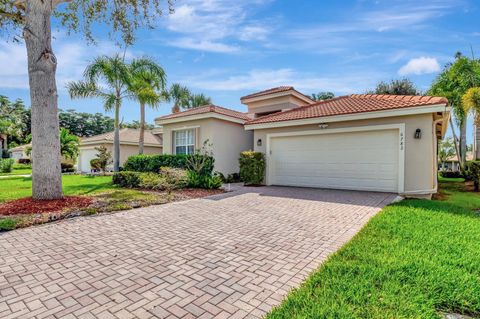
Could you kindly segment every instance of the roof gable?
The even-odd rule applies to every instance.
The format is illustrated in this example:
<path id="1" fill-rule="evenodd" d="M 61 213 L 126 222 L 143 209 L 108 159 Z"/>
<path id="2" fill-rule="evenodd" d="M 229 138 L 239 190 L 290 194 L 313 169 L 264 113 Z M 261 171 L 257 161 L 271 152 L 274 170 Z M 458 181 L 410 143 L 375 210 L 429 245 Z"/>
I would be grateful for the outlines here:
<path id="1" fill-rule="evenodd" d="M 226 108 L 214 105 L 210 104 L 212 105 L 208 105 L 196 108 L 191 109 L 184 111 L 163 116 L 156 118 L 155 121 L 159 121 L 164 120 L 173 119 L 191 116 L 209 113 L 215 113 L 241 120 L 247 121 L 251 119 L 247 114 Z"/>

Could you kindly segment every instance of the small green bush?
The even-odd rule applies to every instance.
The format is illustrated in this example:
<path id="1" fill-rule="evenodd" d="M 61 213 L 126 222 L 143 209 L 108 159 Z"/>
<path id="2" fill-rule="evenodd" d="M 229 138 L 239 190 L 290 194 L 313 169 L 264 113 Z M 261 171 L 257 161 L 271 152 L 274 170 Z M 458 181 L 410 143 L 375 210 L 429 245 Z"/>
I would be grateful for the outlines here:
<path id="1" fill-rule="evenodd" d="M 90 166 L 92 170 L 98 170 L 100 171 L 102 167 L 101 161 L 97 158 L 93 158 L 95 159 L 90 160 Z"/>
<path id="2" fill-rule="evenodd" d="M 462 178 L 463 176 L 463 174 L 459 171 L 441 171 L 440 174 L 442 177 L 447 178 Z"/>
<path id="3" fill-rule="evenodd" d="M 480 161 L 471 161 L 466 164 L 466 167 L 465 174 L 467 178 L 468 179 L 474 182 L 474 185 L 475 191 L 479 191 L 480 181 Z"/>
<path id="4" fill-rule="evenodd" d="M 11 158 L 6 158 L 4 159 L 0 159 L 0 173 L 11 173 L 13 169 L 13 166 L 15 162 L 15 160 Z"/>
<path id="5" fill-rule="evenodd" d="M 260 152 L 249 151 L 245 151 L 240 154 L 239 162 L 240 166 L 240 178 L 244 181 L 246 185 L 260 185 L 263 183 L 266 169 L 265 155 Z"/>
<path id="6" fill-rule="evenodd" d="M 222 186 L 223 182 L 220 176 L 216 175 L 202 175 L 194 171 L 188 171 L 188 186 L 193 188 L 216 189 L 220 188 Z"/>
<path id="7" fill-rule="evenodd" d="M 140 186 L 141 180 L 141 173 L 137 172 L 125 171 L 121 171 L 123 172 L 116 172 L 113 176 L 112 180 L 115 185 L 126 188 L 136 188 Z"/>
<path id="8" fill-rule="evenodd" d="M 16 220 L 10 218 L 6 218 L 4 219 L 0 219 L 0 232 L 2 231 L 6 231 L 15 229 L 17 224 Z"/>
<path id="9" fill-rule="evenodd" d="M 156 173 L 141 173 L 140 176 L 140 180 L 139 187 L 141 188 L 155 190 L 163 190 L 170 189 L 171 184 L 169 184 L 166 177 Z"/>
<path id="10" fill-rule="evenodd" d="M 63 162 L 62 161 L 61 166 L 62 173 L 70 173 L 75 171 L 73 163 Z"/>
<path id="11" fill-rule="evenodd" d="M 187 186 L 188 184 L 188 172 L 185 170 L 177 168 L 163 167 L 162 167 L 159 172 L 165 179 L 166 177 L 167 182 L 172 185 L 173 188 L 183 188 Z"/>

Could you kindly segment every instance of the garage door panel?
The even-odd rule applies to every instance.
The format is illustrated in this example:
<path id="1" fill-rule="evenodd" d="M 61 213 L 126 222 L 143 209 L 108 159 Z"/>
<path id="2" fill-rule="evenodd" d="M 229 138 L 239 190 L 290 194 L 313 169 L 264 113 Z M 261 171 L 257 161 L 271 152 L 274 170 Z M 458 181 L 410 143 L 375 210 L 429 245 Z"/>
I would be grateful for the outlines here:
<path id="1" fill-rule="evenodd" d="M 398 187 L 398 130 L 379 131 L 332 134 L 324 134 L 300 136 L 277 137 L 271 138 L 270 145 L 271 155 L 269 161 L 269 183 L 275 185 L 298 186 L 349 189 L 387 191 L 396 192 Z"/>

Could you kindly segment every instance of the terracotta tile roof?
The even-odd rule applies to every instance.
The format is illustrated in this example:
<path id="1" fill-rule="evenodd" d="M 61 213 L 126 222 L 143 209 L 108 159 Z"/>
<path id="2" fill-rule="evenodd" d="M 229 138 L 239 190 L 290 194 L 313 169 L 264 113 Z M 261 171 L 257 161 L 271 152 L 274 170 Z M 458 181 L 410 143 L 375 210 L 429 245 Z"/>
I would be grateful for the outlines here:
<path id="1" fill-rule="evenodd" d="M 328 100 L 320 101 L 316 103 L 282 112 L 276 113 L 255 119 L 246 123 L 247 125 L 282 121 L 306 119 L 311 118 L 350 114 L 386 110 L 440 104 L 448 104 L 448 100 L 442 97 L 420 96 L 388 95 L 362 94 L 351 94 L 353 95 L 339 97 Z"/>
<path id="2" fill-rule="evenodd" d="M 231 117 L 247 121 L 251 119 L 247 114 L 222 107 L 214 105 L 208 105 L 200 107 L 191 109 L 182 112 L 176 113 L 171 114 L 156 118 L 156 120 L 161 120 L 177 118 L 188 116 L 195 115 L 203 114 L 212 112 L 215 113 Z"/>
<path id="3" fill-rule="evenodd" d="M 125 128 L 120 130 L 120 143 L 138 143 L 139 140 L 140 130 L 134 129 Z M 103 143 L 113 143 L 114 135 L 114 131 L 102 134 L 89 137 L 81 138 L 81 144 L 88 143 L 96 143 L 94 142 Z M 152 134 L 152 132 L 148 130 L 145 131 L 144 140 L 144 144 L 155 144 L 162 147 L 162 138 L 157 135 Z"/>
<path id="4" fill-rule="evenodd" d="M 278 86 L 280 87 L 276 87 L 265 90 L 247 95 L 240 98 L 241 101 L 247 99 L 266 95 L 284 92 L 290 91 L 294 91 L 299 94 L 312 101 L 313 102 L 310 97 L 298 91 L 292 86 Z"/>

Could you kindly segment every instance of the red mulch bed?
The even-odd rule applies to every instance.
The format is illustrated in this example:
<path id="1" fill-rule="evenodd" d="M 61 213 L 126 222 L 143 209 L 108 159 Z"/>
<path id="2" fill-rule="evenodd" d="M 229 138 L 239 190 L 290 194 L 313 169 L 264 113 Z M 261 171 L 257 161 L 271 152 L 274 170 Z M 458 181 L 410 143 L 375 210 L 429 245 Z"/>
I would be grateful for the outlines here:
<path id="1" fill-rule="evenodd" d="M 67 196 L 63 199 L 53 200 L 35 200 L 31 198 L 23 198 L 7 202 L 0 204 L 0 216 L 29 214 L 48 213 L 60 212 L 66 209 L 75 209 L 87 207 L 93 202 L 93 199 L 88 197 L 74 196 Z"/>

